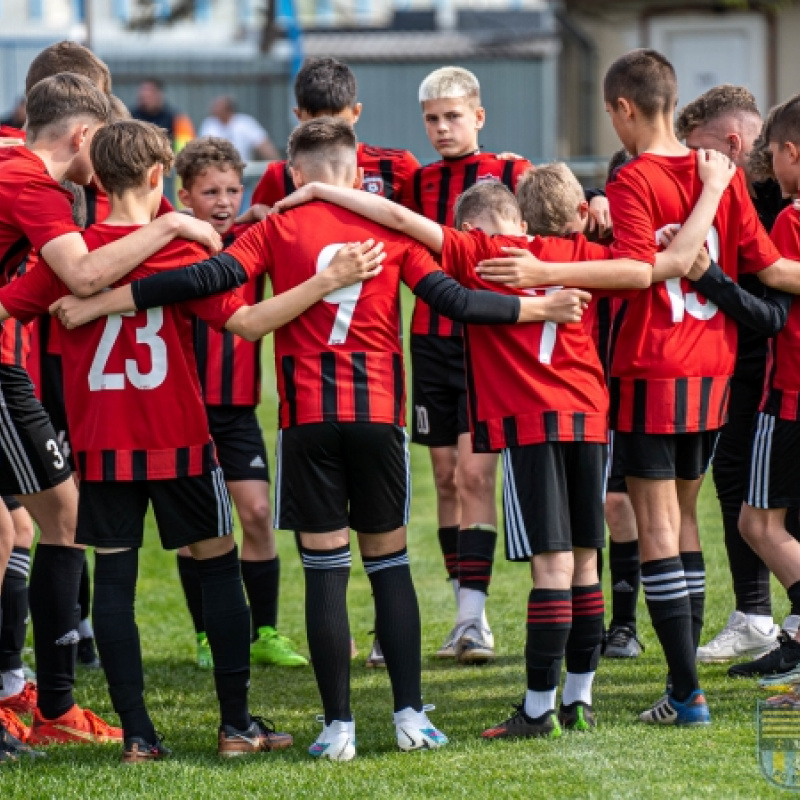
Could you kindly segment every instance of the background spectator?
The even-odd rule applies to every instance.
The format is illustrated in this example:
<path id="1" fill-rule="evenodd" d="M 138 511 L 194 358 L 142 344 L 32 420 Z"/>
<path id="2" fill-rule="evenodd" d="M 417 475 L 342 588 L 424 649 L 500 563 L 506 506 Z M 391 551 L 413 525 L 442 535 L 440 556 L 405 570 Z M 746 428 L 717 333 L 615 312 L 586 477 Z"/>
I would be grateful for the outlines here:
<path id="1" fill-rule="evenodd" d="M 14 128 L 23 129 L 26 119 L 26 101 L 24 96 L 19 98 L 14 108 L 7 114 L 0 118 L 0 125 L 5 125 Z"/>
<path id="2" fill-rule="evenodd" d="M 267 132 L 255 118 L 247 114 L 237 112 L 235 101 L 231 96 L 220 96 L 213 100 L 209 109 L 210 115 L 201 124 L 200 135 L 218 137 L 226 139 L 236 147 L 243 159 L 274 160 L 279 159 L 279 153 L 269 137 Z"/>

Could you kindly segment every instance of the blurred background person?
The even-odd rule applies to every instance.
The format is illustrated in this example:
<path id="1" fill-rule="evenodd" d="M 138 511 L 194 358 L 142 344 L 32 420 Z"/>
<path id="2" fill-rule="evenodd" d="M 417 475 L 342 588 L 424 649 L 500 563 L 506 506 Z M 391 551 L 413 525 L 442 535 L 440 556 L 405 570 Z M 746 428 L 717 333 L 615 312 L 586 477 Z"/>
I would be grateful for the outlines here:
<path id="1" fill-rule="evenodd" d="M 26 119 L 26 101 L 24 95 L 17 100 L 13 109 L 9 112 L 0 117 L 0 125 L 7 126 L 12 128 L 23 129 Z"/>
<path id="2" fill-rule="evenodd" d="M 234 98 L 225 95 L 214 98 L 209 109 L 209 116 L 203 120 L 200 129 L 200 136 L 211 136 L 226 139 L 232 143 L 245 160 L 277 160 L 280 155 L 265 129 L 254 117 L 237 111 Z"/>

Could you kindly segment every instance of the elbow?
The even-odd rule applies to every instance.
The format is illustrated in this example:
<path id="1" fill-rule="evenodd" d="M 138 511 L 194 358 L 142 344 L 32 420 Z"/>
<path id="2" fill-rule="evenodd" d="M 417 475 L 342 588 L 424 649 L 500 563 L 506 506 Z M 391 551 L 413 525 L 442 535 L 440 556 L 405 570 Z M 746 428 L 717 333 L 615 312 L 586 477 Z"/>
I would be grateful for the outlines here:
<path id="1" fill-rule="evenodd" d="M 88 298 L 96 294 L 102 287 L 97 286 L 97 279 L 88 279 L 77 282 L 72 282 L 67 286 L 75 296 L 82 299 Z"/>

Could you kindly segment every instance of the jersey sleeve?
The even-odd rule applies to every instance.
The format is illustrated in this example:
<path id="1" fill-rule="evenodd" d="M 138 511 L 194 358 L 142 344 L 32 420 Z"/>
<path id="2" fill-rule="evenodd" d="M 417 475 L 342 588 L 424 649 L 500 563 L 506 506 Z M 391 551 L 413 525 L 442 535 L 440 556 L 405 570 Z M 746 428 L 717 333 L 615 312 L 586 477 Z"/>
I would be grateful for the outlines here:
<path id="1" fill-rule="evenodd" d="M 215 330 L 219 331 L 223 329 L 230 318 L 238 310 L 247 305 L 242 295 L 242 289 L 237 289 L 220 295 L 189 301 L 184 304 L 188 311 L 204 321 Z"/>
<path id="2" fill-rule="evenodd" d="M 284 161 L 270 163 L 253 191 L 252 204 L 263 204 L 271 207 L 286 196 L 286 183 L 284 175 L 286 166 Z"/>
<path id="3" fill-rule="evenodd" d="M 742 206 L 742 215 L 739 236 L 739 273 L 753 273 L 758 272 L 771 266 L 780 259 L 782 250 L 773 243 L 760 221 L 747 189 L 743 170 L 738 170 L 734 182 L 735 192 Z"/>
<path id="4" fill-rule="evenodd" d="M 73 222 L 72 208 L 67 194 L 54 185 L 34 179 L 18 194 L 11 209 L 16 223 L 31 243 L 33 249 L 39 250 L 52 240 L 66 234 L 81 232 L 81 228 Z"/>
<path id="5" fill-rule="evenodd" d="M 778 215 L 770 235 L 770 239 L 781 255 L 788 259 L 800 261 L 800 213 L 790 205 Z"/>
<path id="6" fill-rule="evenodd" d="M 614 233 L 614 241 L 611 247 L 614 258 L 627 258 L 655 265 L 657 246 L 652 215 L 647 205 L 646 194 L 643 187 L 638 186 L 630 168 L 621 170 L 613 181 L 606 186 L 606 193 L 609 201 Z"/>
<path id="7" fill-rule="evenodd" d="M 0 290 L 0 302 L 10 316 L 22 322 L 27 322 L 40 315 L 47 313 L 50 305 L 60 298 L 71 293 L 44 261 L 40 261 L 35 267 L 19 278 L 10 282 Z"/>
<path id="8" fill-rule="evenodd" d="M 269 231 L 272 224 L 269 218 L 253 225 L 225 251 L 239 263 L 245 271 L 249 279 L 267 272 L 271 274 L 273 265 L 272 250 L 269 238 Z"/>
<path id="9" fill-rule="evenodd" d="M 443 271 L 432 255 L 424 246 L 414 242 L 405 252 L 401 268 L 401 279 L 412 291 L 423 278 L 430 274 Z"/>

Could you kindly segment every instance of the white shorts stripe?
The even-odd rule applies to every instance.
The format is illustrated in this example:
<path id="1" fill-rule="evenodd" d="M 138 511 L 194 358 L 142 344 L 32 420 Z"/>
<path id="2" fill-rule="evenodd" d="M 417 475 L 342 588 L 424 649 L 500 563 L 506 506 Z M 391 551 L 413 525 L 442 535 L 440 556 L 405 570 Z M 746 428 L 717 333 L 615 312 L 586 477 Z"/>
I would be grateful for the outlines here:
<path id="1" fill-rule="evenodd" d="M 508 554 L 511 559 L 531 558 L 533 555 L 520 505 L 516 488 L 511 455 L 509 449 L 504 449 L 502 453 L 503 463 L 503 478 L 504 510 L 506 522 L 506 533 Z"/>
<path id="2" fill-rule="evenodd" d="M 409 436 L 407 431 L 404 427 L 403 431 L 404 439 L 404 452 L 406 472 L 406 495 L 403 522 L 404 525 L 408 525 L 410 520 L 410 514 L 412 498 L 412 479 L 410 455 L 409 440 Z"/>

